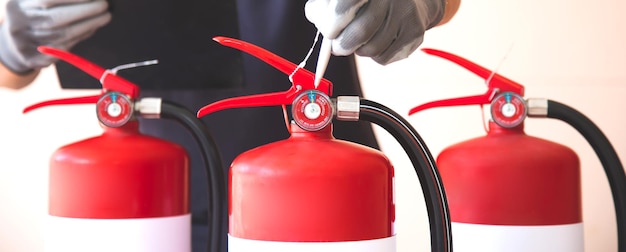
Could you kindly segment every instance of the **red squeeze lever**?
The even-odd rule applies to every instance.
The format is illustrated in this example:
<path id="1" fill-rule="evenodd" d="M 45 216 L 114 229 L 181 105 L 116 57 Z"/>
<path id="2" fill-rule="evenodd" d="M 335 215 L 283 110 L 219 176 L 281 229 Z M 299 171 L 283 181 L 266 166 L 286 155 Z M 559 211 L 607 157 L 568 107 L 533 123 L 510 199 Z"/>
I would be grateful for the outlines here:
<path id="1" fill-rule="evenodd" d="M 44 46 L 39 46 L 38 49 L 41 53 L 53 56 L 69 63 L 102 82 L 102 93 L 113 91 L 119 92 L 129 96 L 132 100 L 139 96 L 139 87 L 131 82 L 101 67 L 78 56 L 65 51 L 50 47 Z M 100 97 L 100 95 L 95 95 L 93 96 L 89 96 L 51 100 L 42 102 L 27 107 L 22 111 L 25 113 L 41 107 L 52 105 L 85 104 L 96 103 Z"/>
<path id="2" fill-rule="evenodd" d="M 468 60 L 450 53 L 434 49 L 421 49 L 426 53 L 440 57 L 456 63 L 486 80 L 491 76 L 491 78 L 487 84 L 488 88 L 485 94 L 480 95 L 456 98 L 435 101 L 423 104 L 413 108 L 409 112 L 409 116 L 423 110 L 436 107 L 469 105 L 476 105 L 489 104 L 498 93 L 507 92 L 512 92 L 522 96 L 524 95 L 524 87 L 521 85 L 507 78 L 478 65 Z"/>
<path id="3" fill-rule="evenodd" d="M 224 37 L 214 37 L 213 39 L 222 45 L 234 48 L 250 54 L 288 75 L 293 73 L 292 80 L 293 80 L 291 88 L 286 91 L 230 98 L 215 102 L 205 106 L 198 111 L 197 117 L 202 117 L 208 114 L 225 109 L 261 106 L 267 106 L 286 105 L 291 104 L 296 97 L 303 92 L 309 90 L 317 90 L 331 96 L 332 83 L 326 79 L 322 79 L 317 88 L 315 88 L 314 83 L 315 74 L 305 69 L 299 67 L 295 64 L 260 47 L 240 40 Z"/>

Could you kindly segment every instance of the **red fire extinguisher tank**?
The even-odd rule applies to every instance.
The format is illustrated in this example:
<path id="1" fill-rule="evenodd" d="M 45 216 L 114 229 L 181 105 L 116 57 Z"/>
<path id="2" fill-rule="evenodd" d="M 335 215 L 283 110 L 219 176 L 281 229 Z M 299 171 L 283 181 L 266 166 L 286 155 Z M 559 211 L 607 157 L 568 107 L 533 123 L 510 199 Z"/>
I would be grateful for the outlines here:
<path id="1" fill-rule="evenodd" d="M 54 216 L 84 218 L 108 218 L 115 219 L 122 218 L 155 217 L 180 215 L 188 212 L 188 197 L 179 197 L 188 195 L 188 172 L 185 168 L 188 162 L 186 152 L 182 147 L 160 139 L 139 134 L 138 123 L 134 121 L 119 128 L 106 128 L 102 135 L 84 140 L 61 147 L 52 156 L 50 164 L 50 182 L 49 213 Z"/>
<path id="2" fill-rule="evenodd" d="M 445 184 L 453 222 L 501 225 L 552 225 L 581 223 L 581 199 L 579 157 L 569 148 L 557 143 L 526 135 L 523 130 L 523 124 L 509 130 L 490 121 L 488 134 L 453 145 L 443 150 L 436 160 Z"/>
<path id="3" fill-rule="evenodd" d="M 191 215 L 189 209 L 189 177 L 188 156 L 184 148 L 176 144 L 140 133 L 135 115 L 135 101 L 139 93 L 138 87 L 115 74 L 68 52 L 46 47 L 40 47 L 41 52 L 60 58 L 78 67 L 102 82 L 103 94 L 92 96 L 60 99 L 42 102 L 28 107 L 23 112 L 50 105 L 73 104 L 96 104 L 96 114 L 104 130 L 103 134 L 63 146 L 51 156 L 49 174 L 49 208 L 46 229 L 45 252 L 116 251 L 120 252 L 155 251 L 191 251 Z"/>
<path id="4" fill-rule="evenodd" d="M 349 142 L 335 139 L 332 135 L 330 126 L 315 132 L 306 131 L 293 124 L 290 138 L 253 149 L 237 157 L 232 164 L 230 176 L 230 205 L 229 209 L 230 235 L 239 238 L 268 241 L 299 242 L 337 242 L 371 240 L 391 237 L 393 233 L 394 212 L 393 193 L 393 169 L 388 159 L 378 151 Z"/>
<path id="5" fill-rule="evenodd" d="M 185 150 L 178 145 L 156 138 L 140 134 L 137 121 L 132 121 L 118 128 L 110 128 L 106 127 L 102 135 L 87 139 L 61 147 L 53 155 L 50 162 L 49 207 L 49 230 L 46 245 L 49 251 L 84 251 L 104 247 L 118 251 L 185 251 L 189 249 L 190 228 L 188 176 L 188 158 Z M 106 245 L 100 244 L 103 237 L 107 237 Z"/>
<path id="6" fill-rule="evenodd" d="M 583 251 L 580 168 L 578 156 L 568 147 L 542 139 L 526 135 L 523 130 L 523 124 L 511 129 L 501 127 L 490 121 L 488 134 L 452 145 L 442 151 L 436 160 L 446 189 L 453 226 L 455 248 L 461 251 Z"/>
<path id="7" fill-rule="evenodd" d="M 293 120 L 287 127 L 291 134 L 289 138 L 258 147 L 241 154 L 232 162 L 229 175 L 229 225 L 228 250 L 232 252 L 260 251 L 283 252 L 301 251 L 308 252 L 318 251 L 333 252 L 395 252 L 395 239 L 393 226 L 395 219 L 393 184 L 394 172 L 389 160 L 379 151 L 368 147 L 334 138 L 332 134 L 333 103 L 330 98 L 331 83 L 323 78 L 318 86 L 314 86 L 313 74 L 259 47 L 234 39 L 218 37 L 217 42 L 251 53 L 287 74 L 292 74 L 293 85 L 288 91 L 231 98 L 215 102 L 199 109 L 198 118 L 223 109 L 257 106 L 291 105 Z"/>
<path id="8" fill-rule="evenodd" d="M 491 252 L 507 251 L 512 252 L 546 252 L 559 251 L 580 252 L 584 251 L 582 215 L 580 166 L 578 156 L 569 148 L 560 144 L 527 135 L 524 131 L 524 122 L 529 108 L 522 96 L 524 92 L 523 86 L 457 56 L 433 49 L 423 49 L 428 53 L 443 57 L 463 66 L 487 80 L 488 89 L 485 94 L 430 102 L 411 109 L 411 114 L 431 107 L 490 104 L 491 116 L 487 135 L 460 142 L 444 149 L 437 158 L 437 163 L 446 191 L 451 217 L 455 251 L 468 252 L 472 251 Z"/>

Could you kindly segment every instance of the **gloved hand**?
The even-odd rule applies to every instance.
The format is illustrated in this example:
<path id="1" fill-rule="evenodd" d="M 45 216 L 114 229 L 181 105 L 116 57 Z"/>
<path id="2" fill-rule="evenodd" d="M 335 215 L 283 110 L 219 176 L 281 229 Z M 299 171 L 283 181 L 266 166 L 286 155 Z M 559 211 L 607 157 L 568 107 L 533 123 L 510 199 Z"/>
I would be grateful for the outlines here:
<path id="1" fill-rule="evenodd" d="M 408 57 L 422 42 L 425 31 L 434 26 L 442 19 L 445 7 L 445 0 L 308 0 L 305 6 L 305 14 L 308 20 L 313 23 L 325 38 L 333 39 L 332 46 L 332 52 L 336 55 L 348 55 L 354 53 L 361 56 L 370 57 L 380 64 L 384 65 Z"/>
<path id="2" fill-rule="evenodd" d="M 109 22 L 112 17 L 107 10 L 108 4 L 106 0 L 11 0 L 7 2 L 5 18 L 0 26 L 0 61 L 9 69 L 18 74 L 23 74 L 49 65 L 56 60 L 52 57 L 37 52 L 37 47 L 41 45 L 51 46 L 64 50 L 68 50 L 76 44 L 92 35 L 96 30 Z"/>

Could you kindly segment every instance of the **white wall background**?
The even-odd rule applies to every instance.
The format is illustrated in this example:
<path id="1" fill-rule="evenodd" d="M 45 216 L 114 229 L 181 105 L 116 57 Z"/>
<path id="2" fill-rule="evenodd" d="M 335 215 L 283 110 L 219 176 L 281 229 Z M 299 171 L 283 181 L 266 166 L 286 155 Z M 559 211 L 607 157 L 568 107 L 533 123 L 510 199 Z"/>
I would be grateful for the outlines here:
<path id="1" fill-rule="evenodd" d="M 623 161 L 626 156 L 626 121 L 624 115 L 626 88 L 626 15 L 626 2 L 619 0 L 584 1 L 580 0 L 527 1 L 464 0 L 458 14 L 449 24 L 429 31 L 423 46 L 449 51 L 489 68 L 495 68 L 512 48 L 499 69 L 500 73 L 526 86 L 526 96 L 550 98 L 576 108 L 594 121 L 612 142 Z M 20 91 L 0 90 L 0 251 L 41 251 L 43 242 L 43 223 L 47 202 L 47 164 L 50 154 L 61 145 L 98 134 L 100 129 L 93 114 L 93 106 L 51 107 L 22 116 L 21 109 L 30 104 L 47 99 L 98 93 L 98 91 L 61 91 L 53 68 L 44 70 L 34 84 Z M 382 103 L 404 115 L 414 106 L 437 99 L 477 94 L 485 91 L 484 81 L 454 64 L 418 51 L 406 60 L 383 67 L 367 59 L 358 59 L 367 98 Z M 616 251 L 617 240 L 615 218 L 609 186 L 600 164 L 592 150 L 581 136 L 566 124 L 548 119 L 528 119 L 526 125 L 526 133 L 568 145 L 580 155 L 582 165 L 584 214 L 586 251 Z M 375 128 L 384 150 L 396 167 L 398 251 L 429 251 L 429 233 L 423 198 L 409 162 L 399 145 L 383 129 Z M 429 110 L 407 118 L 420 133 L 435 156 L 447 145 L 484 134 L 479 107 L 459 107 Z"/>

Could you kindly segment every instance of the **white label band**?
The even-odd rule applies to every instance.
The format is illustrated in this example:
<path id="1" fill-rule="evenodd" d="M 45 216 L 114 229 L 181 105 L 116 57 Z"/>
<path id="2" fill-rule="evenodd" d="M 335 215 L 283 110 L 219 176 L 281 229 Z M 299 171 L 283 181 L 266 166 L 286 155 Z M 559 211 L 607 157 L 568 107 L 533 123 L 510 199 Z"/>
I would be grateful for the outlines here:
<path id="1" fill-rule="evenodd" d="M 379 239 L 359 241 L 337 242 L 286 242 L 266 241 L 252 240 L 239 238 L 229 235 L 229 252 L 248 252 L 252 251 L 257 252 L 396 252 L 396 240 L 395 236 Z"/>
<path id="2" fill-rule="evenodd" d="M 584 252 L 583 224 L 581 223 L 562 225 L 522 226 L 472 224 L 452 222 L 452 231 L 453 247 L 455 252 L 500 252 L 504 251 L 511 252 L 554 252 L 558 251 L 577 252 Z"/>
<path id="3" fill-rule="evenodd" d="M 106 252 L 187 252 L 191 251 L 191 214 L 177 216 L 152 218 L 118 219 L 89 219 L 48 216 L 46 229 L 45 252 Z"/>

